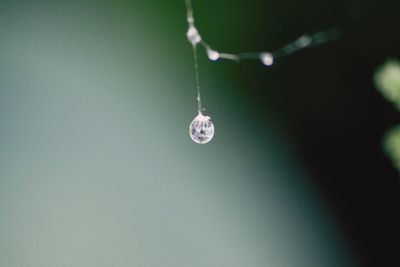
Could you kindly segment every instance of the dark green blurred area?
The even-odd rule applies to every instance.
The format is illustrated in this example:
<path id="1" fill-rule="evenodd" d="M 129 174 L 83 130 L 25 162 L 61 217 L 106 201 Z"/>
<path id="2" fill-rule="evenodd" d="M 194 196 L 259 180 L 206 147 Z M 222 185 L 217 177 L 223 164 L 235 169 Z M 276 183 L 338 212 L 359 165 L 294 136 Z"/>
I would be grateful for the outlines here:
<path id="1" fill-rule="evenodd" d="M 399 185 L 398 174 L 382 150 L 382 139 L 387 129 L 398 124 L 398 112 L 374 88 L 373 73 L 388 58 L 399 58 L 400 37 L 399 16 L 400 4 L 396 1 L 260 1 L 252 4 L 247 1 L 217 1 L 198 5 L 198 23 L 209 42 L 219 49 L 234 51 L 275 49 L 305 33 L 336 27 L 342 31 L 342 38 L 336 42 L 300 52 L 278 62 L 269 70 L 250 61 L 237 65 L 228 62 L 216 65 L 207 62 L 203 63 L 215 73 L 223 70 L 225 75 L 235 78 L 242 87 L 241 97 L 254 112 L 251 116 L 259 118 L 258 124 L 263 124 L 265 115 L 271 118 L 285 129 L 303 161 L 314 175 L 314 180 L 325 192 L 347 232 L 367 266 L 398 265 L 396 248 L 392 244 L 398 243 L 398 235 Z M 225 96 L 231 96 L 232 92 L 224 92 Z"/>

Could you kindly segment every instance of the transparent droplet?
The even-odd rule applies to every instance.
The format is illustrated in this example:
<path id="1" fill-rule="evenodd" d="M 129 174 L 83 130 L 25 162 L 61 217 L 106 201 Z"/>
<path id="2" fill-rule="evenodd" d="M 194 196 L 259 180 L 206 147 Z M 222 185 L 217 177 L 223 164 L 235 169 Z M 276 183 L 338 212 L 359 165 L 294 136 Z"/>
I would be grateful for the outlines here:
<path id="1" fill-rule="evenodd" d="M 271 66 L 274 62 L 274 59 L 272 54 L 270 53 L 265 52 L 260 54 L 260 58 L 262 63 L 267 66 Z"/>
<path id="2" fill-rule="evenodd" d="M 192 24 L 190 24 L 186 35 L 189 42 L 194 46 L 201 42 L 201 37 L 196 27 Z"/>
<path id="3" fill-rule="evenodd" d="M 216 51 L 209 48 L 208 47 L 207 52 L 208 58 L 213 61 L 214 61 L 218 60 L 220 56 L 219 52 Z"/>
<path id="4" fill-rule="evenodd" d="M 295 41 L 295 44 L 300 48 L 306 47 L 310 45 L 312 41 L 312 40 L 308 35 L 304 35 L 300 37 Z"/>
<path id="5" fill-rule="evenodd" d="M 190 125 L 189 130 L 190 136 L 193 141 L 200 144 L 205 144 L 207 143 L 213 138 L 214 134 L 214 126 L 209 116 L 204 116 L 203 114 L 199 113 L 199 115 L 194 118 Z"/>

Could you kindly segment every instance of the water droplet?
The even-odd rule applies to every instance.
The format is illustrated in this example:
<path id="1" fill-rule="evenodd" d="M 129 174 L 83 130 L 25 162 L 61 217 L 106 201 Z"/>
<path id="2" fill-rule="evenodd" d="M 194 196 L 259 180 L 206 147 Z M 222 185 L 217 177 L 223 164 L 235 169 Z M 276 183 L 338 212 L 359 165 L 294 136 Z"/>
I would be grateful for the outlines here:
<path id="1" fill-rule="evenodd" d="M 205 144 L 209 142 L 213 138 L 214 134 L 214 126 L 209 116 L 204 116 L 203 114 L 199 113 L 199 115 L 194 118 L 190 125 L 189 130 L 190 136 L 193 141 L 200 144 Z"/>
<path id="2" fill-rule="evenodd" d="M 271 66 L 274 62 L 274 59 L 272 54 L 270 53 L 265 52 L 260 54 L 260 58 L 262 63 L 267 66 Z"/>
<path id="3" fill-rule="evenodd" d="M 308 35 L 304 35 L 300 37 L 295 41 L 295 43 L 299 48 L 303 48 L 309 46 L 311 44 L 312 40 Z"/>
<path id="4" fill-rule="evenodd" d="M 218 60 L 220 56 L 219 52 L 216 51 L 209 48 L 208 47 L 207 52 L 208 58 L 213 61 L 214 61 Z"/>
<path id="5" fill-rule="evenodd" d="M 190 24 L 188 29 L 187 34 L 186 33 L 188 41 L 194 46 L 201 42 L 201 37 L 196 27 L 192 24 Z"/>

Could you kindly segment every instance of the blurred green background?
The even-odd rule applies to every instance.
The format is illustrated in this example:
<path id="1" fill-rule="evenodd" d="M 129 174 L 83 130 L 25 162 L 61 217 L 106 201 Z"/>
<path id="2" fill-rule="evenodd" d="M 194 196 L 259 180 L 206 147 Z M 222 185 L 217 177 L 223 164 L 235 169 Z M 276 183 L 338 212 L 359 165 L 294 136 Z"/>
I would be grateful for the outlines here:
<path id="1" fill-rule="evenodd" d="M 200 73 L 203 103 L 215 125 L 216 133 L 212 142 L 203 146 L 192 143 L 188 134 L 188 125 L 196 114 L 195 86 L 191 48 L 186 39 L 185 5 L 183 1 L 0 1 L 0 266 L 14 267 L 99 266 L 226 266 L 233 267 L 272 266 L 277 267 L 380 266 L 385 263 L 393 263 L 395 249 L 385 243 L 394 233 L 396 222 L 391 216 L 398 206 L 397 173 L 380 150 L 383 130 L 396 123 L 398 114 L 373 88 L 372 73 L 386 58 L 398 56 L 398 34 L 396 9 L 391 2 L 345 1 L 197 1 L 193 2 L 197 24 L 202 34 L 216 49 L 229 52 L 273 50 L 305 33 L 336 26 L 343 30 L 343 38 L 337 42 L 297 53 L 267 69 L 257 62 L 210 62 L 200 51 Z"/>

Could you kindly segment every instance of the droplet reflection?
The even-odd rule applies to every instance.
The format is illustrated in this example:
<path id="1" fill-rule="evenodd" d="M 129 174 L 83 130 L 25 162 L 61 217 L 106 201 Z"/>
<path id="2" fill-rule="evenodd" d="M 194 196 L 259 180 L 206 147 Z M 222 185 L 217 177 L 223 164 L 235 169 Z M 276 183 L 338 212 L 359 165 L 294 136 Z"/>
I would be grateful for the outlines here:
<path id="1" fill-rule="evenodd" d="M 199 113 L 199 115 L 194 118 L 190 125 L 189 130 L 190 136 L 193 141 L 199 144 L 205 144 L 209 142 L 213 138 L 214 134 L 214 126 L 209 116 L 204 116 L 203 114 Z"/>

